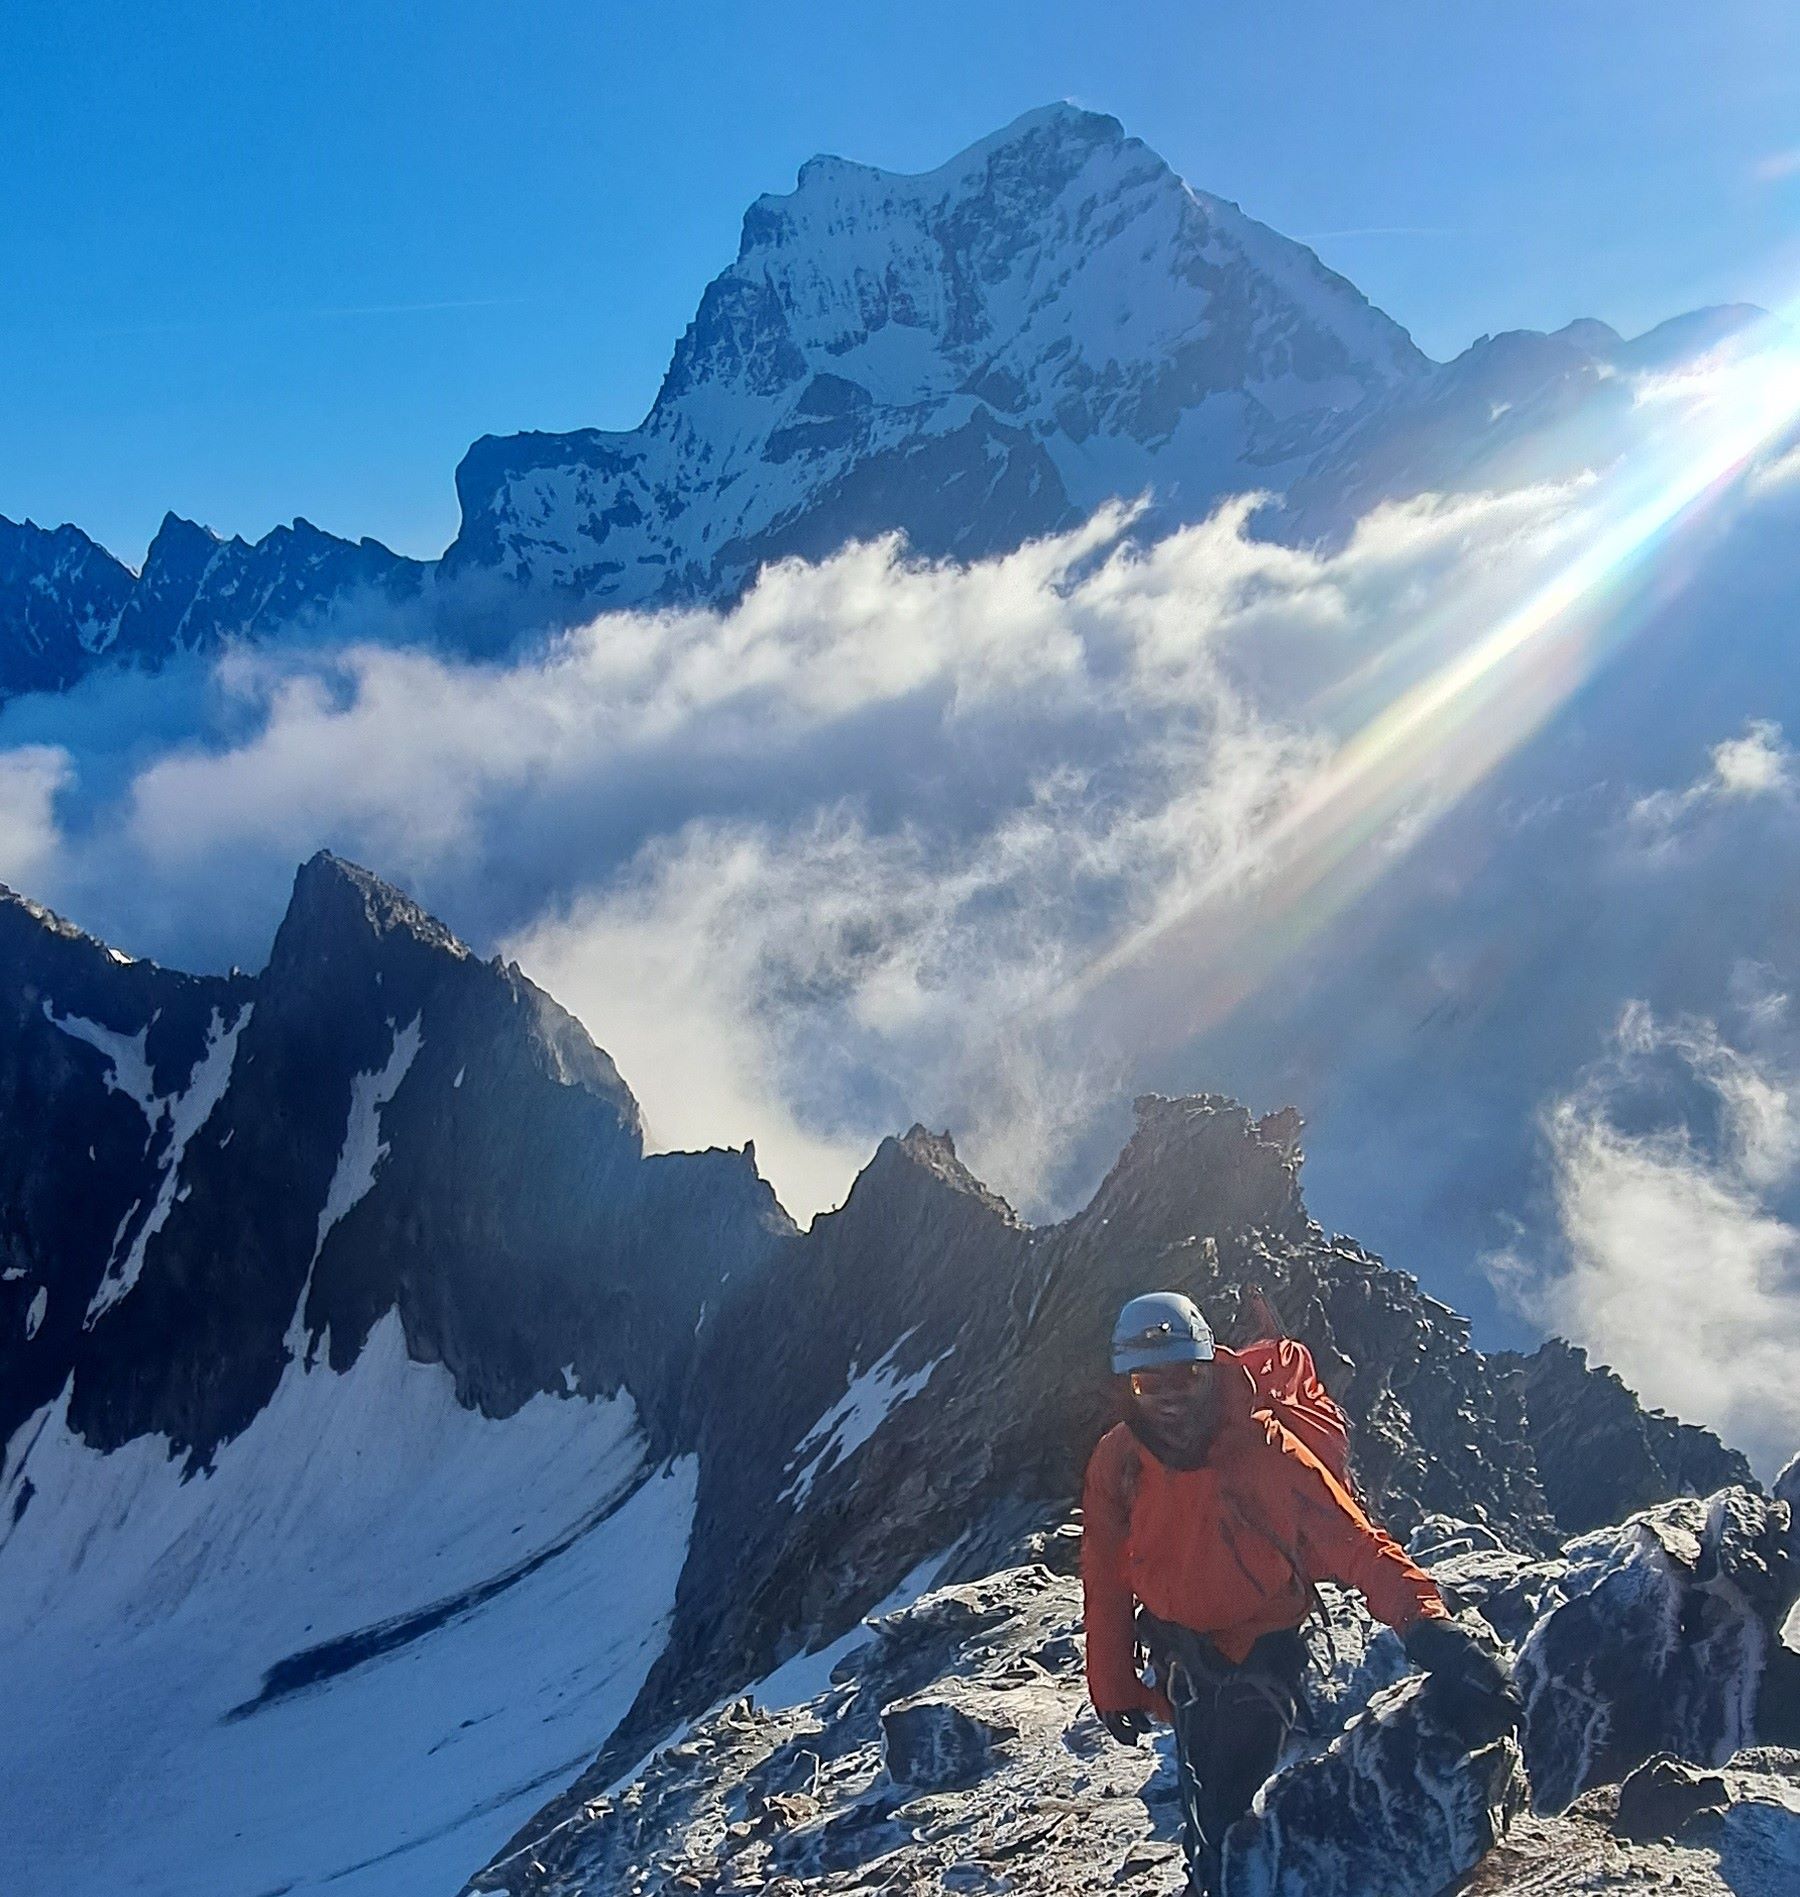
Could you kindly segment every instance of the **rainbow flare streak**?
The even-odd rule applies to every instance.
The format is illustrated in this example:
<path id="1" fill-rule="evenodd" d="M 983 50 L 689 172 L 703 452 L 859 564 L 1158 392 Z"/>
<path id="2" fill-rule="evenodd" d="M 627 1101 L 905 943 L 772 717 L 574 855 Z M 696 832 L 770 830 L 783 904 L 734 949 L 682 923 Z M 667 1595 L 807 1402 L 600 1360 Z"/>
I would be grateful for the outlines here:
<path id="1" fill-rule="evenodd" d="M 1677 528 L 1740 487 L 1747 470 L 1800 421 L 1800 355 L 1785 347 L 1755 353 L 1641 393 L 1642 407 L 1668 402 L 1673 415 L 1651 451 L 1597 484 L 1591 522 L 1577 550 L 1486 630 L 1464 643 L 1451 628 L 1479 611 L 1470 599 L 1439 607 L 1428 640 L 1457 647 L 1427 675 L 1401 690 L 1343 741 L 1262 833 L 1249 887 L 1240 864 L 1203 876 L 1175 913 L 1160 915 L 1110 947 L 1058 993 L 1059 1013 L 1110 989 L 1100 1012 L 1153 1018 L 1161 1043 L 1214 1026 L 1263 984 L 1273 968 L 1375 883 L 1398 856 L 1396 824 L 1410 822 L 1409 845 L 1530 736 L 1618 647 L 1628 626 L 1628 591 L 1649 576 Z"/>

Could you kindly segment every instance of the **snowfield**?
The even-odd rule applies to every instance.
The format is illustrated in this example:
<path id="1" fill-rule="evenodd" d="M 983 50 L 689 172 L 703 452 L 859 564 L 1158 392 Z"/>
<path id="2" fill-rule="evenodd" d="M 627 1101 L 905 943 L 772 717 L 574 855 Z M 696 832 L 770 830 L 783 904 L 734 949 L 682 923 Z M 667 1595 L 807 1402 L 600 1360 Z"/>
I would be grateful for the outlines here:
<path id="1" fill-rule="evenodd" d="M 291 1363 L 272 1402 L 205 1472 L 186 1479 L 159 1437 L 101 1456 L 67 1429 L 64 1401 L 33 1418 L 10 1448 L 0 1534 L 0 1666 L 10 1713 L 0 1730 L 0 1823 L 21 1890 L 76 1897 L 251 1897 L 330 1888 L 335 1897 L 456 1889 L 564 1781 L 588 1762 L 632 1700 L 662 1647 L 693 1520 L 697 1464 L 650 1467 L 630 1400 L 540 1396 L 503 1422 L 458 1407 L 445 1370 L 408 1361 L 398 1317 L 387 1314 L 348 1373 Z"/>

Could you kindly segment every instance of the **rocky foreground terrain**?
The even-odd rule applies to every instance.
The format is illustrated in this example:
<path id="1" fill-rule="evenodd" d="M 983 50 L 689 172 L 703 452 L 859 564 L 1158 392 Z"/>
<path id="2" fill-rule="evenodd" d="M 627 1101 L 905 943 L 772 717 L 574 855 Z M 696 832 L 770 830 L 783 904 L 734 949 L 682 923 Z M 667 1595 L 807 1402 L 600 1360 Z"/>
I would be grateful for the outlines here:
<path id="1" fill-rule="evenodd" d="M 1767 1670 L 1779 1623 L 1800 1590 L 1800 1546 L 1785 1505 L 1733 1488 L 1708 1499 L 1667 1504 L 1538 1559 L 1503 1547 L 1488 1531 L 1434 1517 L 1414 1535 L 1414 1548 L 1461 1608 L 1508 1642 L 1527 1701 L 1523 1739 L 1454 1730 L 1388 1631 L 1372 1626 L 1354 1597 L 1326 1589 L 1330 1624 L 1311 1628 L 1310 1726 L 1227 1848 L 1231 1897 L 1418 1897 L 1661 1889 L 1786 1897 L 1800 1887 L 1800 1751 L 1765 1741 L 1796 1738 L 1800 1699 L 1782 1662 Z M 1023 1538 L 1019 1564 L 942 1582 L 810 1663 L 785 1668 L 691 1724 L 628 1777 L 520 1840 L 467 1890 L 513 1897 L 676 1897 L 706 1893 L 1158 1893 L 1184 1888 L 1170 1739 L 1132 1750 L 1114 1745 L 1087 1704 L 1081 1674 L 1078 1526 L 1068 1522 Z"/>

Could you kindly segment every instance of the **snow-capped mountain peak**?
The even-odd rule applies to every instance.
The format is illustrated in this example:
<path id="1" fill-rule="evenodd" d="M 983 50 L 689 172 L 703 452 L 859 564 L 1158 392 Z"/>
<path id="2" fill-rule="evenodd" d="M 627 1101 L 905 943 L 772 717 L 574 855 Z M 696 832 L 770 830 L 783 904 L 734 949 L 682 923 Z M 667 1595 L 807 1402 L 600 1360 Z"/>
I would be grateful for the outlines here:
<path id="1" fill-rule="evenodd" d="M 1247 218 L 1234 205 L 1187 187 L 1161 158 L 1108 117 L 1059 104 L 1032 112 L 929 172 L 904 176 L 829 156 L 808 161 L 791 193 L 761 197 L 746 216 L 739 258 L 708 294 L 773 293 L 784 316 L 783 335 L 811 374 L 833 373 L 860 386 L 874 404 L 901 406 L 964 395 L 1009 414 L 1028 414 L 1043 436 L 1071 423 L 1056 406 L 1088 396 L 1087 433 L 1114 426 L 1147 441 L 1161 419 L 1104 382 L 1175 366 L 1168 358 L 1212 338 L 1211 379 L 1178 389 L 1183 394 L 1268 389 L 1287 376 L 1316 399 L 1335 376 L 1347 379 L 1357 400 L 1369 388 L 1426 367 L 1404 332 L 1301 247 Z M 657 413 L 683 400 L 697 370 L 710 338 L 700 322 L 682 341 Z"/>
<path id="2" fill-rule="evenodd" d="M 496 565 L 516 579 L 547 578 L 595 603 L 731 590 L 767 559 L 898 528 L 924 553 L 975 554 L 1063 524 L 1112 496 L 1154 489 L 1168 506 L 1191 512 L 1226 491 L 1283 478 L 1349 412 L 1429 367 L 1403 331 L 1303 248 L 1183 181 L 1114 119 L 1061 104 L 1031 113 L 929 172 L 903 175 L 829 156 L 808 160 L 791 192 L 759 198 L 746 215 L 738 259 L 709 286 L 640 431 L 481 442 L 458 474 L 466 527 L 450 563 Z"/>
<path id="3" fill-rule="evenodd" d="M 1697 312 L 1628 343 L 1597 322 L 1484 339 L 1443 367 L 1311 251 L 1184 179 L 1111 117 L 1062 102 L 1035 109 L 928 171 L 901 174 L 832 155 L 807 160 L 790 190 L 758 197 L 745 215 L 737 257 L 706 287 L 645 421 L 633 430 L 483 435 L 455 470 L 462 528 L 439 563 L 404 560 L 376 542 L 340 540 L 298 520 L 247 544 L 170 514 L 138 575 L 77 531 L 0 523 L 0 696 L 66 689 L 99 664 L 157 666 L 231 642 L 351 628 L 359 638 L 414 639 L 481 653 L 616 606 L 734 598 L 771 560 L 831 555 L 849 541 L 899 533 L 924 557 L 979 558 L 1074 524 L 1105 501 L 1151 497 L 1142 530 L 1199 518 L 1227 495 L 1261 490 L 1286 497 L 1284 534 L 1329 535 L 1379 499 L 1573 471 L 1568 456 L 1605 450 L 1612 412 L 1629 410 L 1629 375 L 1699 354 L 1744 320 L 1742 311 Z M 1580 405 L 1606 411 L 1597 430 L 1562 426 Z"/>

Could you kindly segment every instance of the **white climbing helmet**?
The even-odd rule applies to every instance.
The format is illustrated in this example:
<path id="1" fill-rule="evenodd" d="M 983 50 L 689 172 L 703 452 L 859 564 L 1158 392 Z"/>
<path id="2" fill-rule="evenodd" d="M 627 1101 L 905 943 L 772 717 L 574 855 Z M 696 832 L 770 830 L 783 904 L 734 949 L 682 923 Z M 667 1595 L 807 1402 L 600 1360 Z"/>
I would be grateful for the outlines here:
<path id="1" fill-rule="evenodd" d="M 1118 1375 L 1152 1367 L 1211 1360 L 1215 1353 L 1214 1335 L 1195 1303 L 1183 1294 L 1166 1291 L 1135 1297 L 1123 1306 L 1114 1328 L 1111 1346 L 1113 1372 Z"/>

